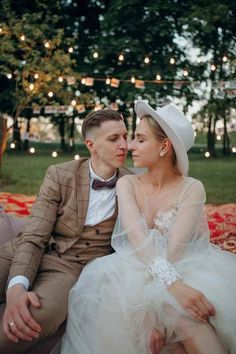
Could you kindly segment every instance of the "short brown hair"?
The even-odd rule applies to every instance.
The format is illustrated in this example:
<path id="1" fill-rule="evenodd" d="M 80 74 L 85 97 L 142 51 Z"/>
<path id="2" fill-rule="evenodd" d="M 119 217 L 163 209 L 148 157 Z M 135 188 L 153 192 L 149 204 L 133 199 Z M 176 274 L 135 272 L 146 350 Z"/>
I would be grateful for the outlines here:
<path id="1" fill-rule="evenodd" d="M 93 128 L 95 127 L 99 128 L 103 122 L 112 120 L 117 121 L 123 120 L 123 116 L 119 113 L 116 111 L 109 109 L 102 109 L 104 110 L 93 111 L 88 114 L 85 118 L 82 124 L 82 135 L 84 139 L 87 137 L 87 133 Z"/>

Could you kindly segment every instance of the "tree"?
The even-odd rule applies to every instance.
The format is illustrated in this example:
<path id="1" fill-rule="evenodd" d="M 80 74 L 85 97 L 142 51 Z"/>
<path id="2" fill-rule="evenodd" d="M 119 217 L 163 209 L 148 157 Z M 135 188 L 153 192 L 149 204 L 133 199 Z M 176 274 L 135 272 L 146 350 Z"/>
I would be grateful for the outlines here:
<path id="1" fill-rule="evenodd" d="M 16 12 L 12 10 L 10 1 L 6 0 L 3 3 L 3 10 L 1 14 L 0 47 L 0 68 L 1 74 L 0 83 L 5 92 L 0 96 L 1 104 L 5 112 L 12 113 L 14 119 L 15 137 L 18 129 L 18 119 L 23 109 L 40 105 L 52 104 L 56 105 L 63 104 L 70 104 L 71 100 L 75 95 L 72 91 L 67 89 L 66 79 L 69 77 L 80 77 L 75 72 L 73 68 L 75 63 L 68 50 L 70 47 L 70 40 L 65 38 L 63 28 L 60 28 L 60 17 L 56 14 L 52 14 L 46 6 L 46 2 L 40 5 L 38 9 L 30 9 L 39 12 L 33 12 L 19 13 L 16 5 Z M 60 8 L 60 2 L 56 1 L 54 5 Z M 16 143 L 20 148 L 20 140 L 16 139 Z M 5 86 L 6 78 L 10 83 Z"/>

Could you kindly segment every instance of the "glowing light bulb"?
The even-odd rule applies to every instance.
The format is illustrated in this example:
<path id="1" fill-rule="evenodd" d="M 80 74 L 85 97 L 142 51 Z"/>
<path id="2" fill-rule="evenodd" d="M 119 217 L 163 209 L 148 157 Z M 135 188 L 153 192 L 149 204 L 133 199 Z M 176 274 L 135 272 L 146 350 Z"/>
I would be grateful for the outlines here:
<path id="1" fill-rule="evenodd" d="M 156 76 L 156 80 L 160 81 L 161 79 L 161 77 L 158 73 Z"/>
<path id="2" fill-rule="evenodd" d="M 25 41 L 25 35 L 21 35 L 20 38 L 21 41 Z"/>
<path id="3" fill-rule="evenodd" d="M 32 91 L 33 91 L 35 86 L 34 85 L 32 82 L 29 86 L 29 90 Z"/>
<path id="4" fill-rule="evenodd" d="M 69 53 L 73 53 L 74 50 L 73 47 L 69 47 L 68 51 Z"/>
<path id="5" fill-rule="evenodd" d="M 210 157 L 210 152 L 206 151 L 208 152 L 205 152 L 205 157 L 208 158 Z"/>
<path id="6" fill-rule="evenodd" d="M 94 52 L 93 55 L 94 58 L 98 58 L 98 52 Z"/>
<path id="7" fill-rule="evenodd" d="M 76 106 L 76 100 L 74 98 L 71 102 L 72 107 L 73 106 Z"/>
<path id="8" fill-rule="evenodd" d="M 144 58 L 144 63 L 149 64 L 150 63 L 150 59 L 147 57 Z"/>
<path id="9" fill-rule="evenodd" d="M 130 79 L 131 83 L 135 83 L 135 77 L 131 77 L 131 81 Z"/>
<path id="10" fill-rule="evenodd" d="M 170 59 L 170 64 L 174 64 L 175 63 L 175 59 L 173 58 Z"/>
<path id="11" fill-rule="evenodd" d="M 80 155 L 76 154 L 74 157 L 75 160 L 79 160 L 80 159 Z"/>
<path id="12" fill-rule="evenodd" d="M 52 152 L 52 157 L 55 158 L 58 156 L 57 152 L 55 151 Z"/>
<path id="13" fill-rule="evenodd" d="M 35 153 L 35 148 L 33 147 L 32 146 L 29 150 L 30 153 L 33 154 Z"/>
<path id="14" fill-rule="evenodd" d="M 124 61 L 124 55 L 122 54 L 120 54 L 118 58 L 120 62 L 121 61 Z"/>
<path id="15" fill-rule="evenodd" d="M 110 78 L 107 78 L 105 82 L 106 82 L 107 85 L 109 85 L 111 81 Z"/>
<path id="16" fill-rule="evenodd" d="M 48 96 L 51 97 L 55 96 L 54 95 L 54 94 L 51 90 L 49 93 L 48 91 Z"/>
<path id="17" fill-rule="evenodd" d="M 63 82 L 63 77 L 61 76 L 59 76 L 58 79 L 59 82 Z"/>

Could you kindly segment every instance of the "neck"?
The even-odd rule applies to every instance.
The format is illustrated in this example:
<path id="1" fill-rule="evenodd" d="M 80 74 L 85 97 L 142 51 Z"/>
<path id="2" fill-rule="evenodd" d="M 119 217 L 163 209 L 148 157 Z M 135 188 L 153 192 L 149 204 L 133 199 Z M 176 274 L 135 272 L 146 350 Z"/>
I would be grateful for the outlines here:
<path id="1" fill-rule="evenodd" d="M 167 166 L 164 168 L 160 167 L 153 167 L 149 169 L 148 170 L 143 176 L 146 182 L 154 188 L 158 192 L 166 189 L 173 185 L 173 186 L 178 183 L 184 177 L 176 172 L 173 166 Z"/>
<path id="2" fill-rule="evenodd" d="M 109 166 L 106 165 L 101 163 L 102 162 L 97 163 L 96 160 L 95 160 L 91 158 L 91 164 L 92 168 L 96 175 L 105 180 L 109 179 L 110 178 L 116 173 L 117 169 L 113 167 Z"/>

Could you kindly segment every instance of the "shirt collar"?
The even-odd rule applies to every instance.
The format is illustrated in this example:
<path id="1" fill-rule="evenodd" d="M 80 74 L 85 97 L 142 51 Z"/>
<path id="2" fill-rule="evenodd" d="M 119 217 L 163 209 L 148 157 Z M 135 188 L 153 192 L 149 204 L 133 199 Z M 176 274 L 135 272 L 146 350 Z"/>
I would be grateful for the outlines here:
<path id="1" fill-rule="evenodd" d="M 98 179 L 102 181 L 108 181 L 114 178 L 117 174 L 117 172 L 115 172 L 113 176 L 108 179 L 106 179 L 106 180 L 98 176 L 94 171 L 92 167 L 92 163 L 90 158 L 89 163 L 89 169 L 90 173 L 91 181 L 94 179 Z"/>

